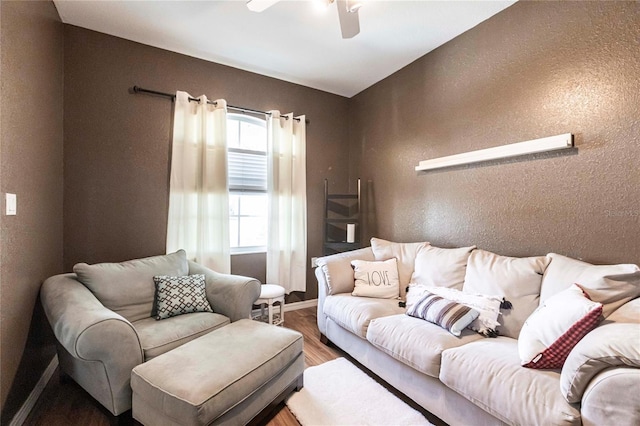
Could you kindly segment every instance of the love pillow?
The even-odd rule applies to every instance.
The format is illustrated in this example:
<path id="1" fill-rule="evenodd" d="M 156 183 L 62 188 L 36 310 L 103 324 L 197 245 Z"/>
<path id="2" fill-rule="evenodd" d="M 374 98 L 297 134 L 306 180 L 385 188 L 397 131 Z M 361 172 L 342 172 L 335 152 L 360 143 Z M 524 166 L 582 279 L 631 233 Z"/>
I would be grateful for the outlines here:
<path id="1" fill-rule="evenodd" d="M 384 261 L 372 261 L 354 260 L 350 262 L 354 270 L 354 289 L 351 295 L 356 296 L 378 298 L 397 298 L 399 293 L 399 280 L 397 262 L 395 258 Z"/>

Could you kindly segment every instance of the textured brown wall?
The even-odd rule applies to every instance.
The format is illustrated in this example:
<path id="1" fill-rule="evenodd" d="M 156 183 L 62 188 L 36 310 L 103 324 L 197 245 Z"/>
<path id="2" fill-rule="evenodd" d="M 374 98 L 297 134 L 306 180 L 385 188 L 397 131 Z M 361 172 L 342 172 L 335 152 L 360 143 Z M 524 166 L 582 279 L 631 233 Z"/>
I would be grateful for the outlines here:
<path id="1" fill-rule="evenodd" d="M 509 8 L 373 86 L 352 99 L 351 154 L 351 182 L 357 175 L 373 181 L 375 196 L 375 235 L 399 241 L 428 240 L 439 246 L 475 245 L 501 254 L 520 256 L 556 252 L 593 262 L 640 262 L 640 80 L 640 2 L 519 2 Z M 574 133 L 576 150 L 567 154 L 530 156 L 526 158 L 417 174 L 413 168 L 422 160 L 563 133 Z"/>
<path id="2" fill-rule="evenodd" d="M 76 262 L 116 261 L 163 253 L 165 246 L 172 103 L 166 99 L 128 93 L 128 89 L 134 85 L 166 92 L 186 91 L 193 95 L 205 94 L 211 98 L 224 98 L 231 104 L 262 110 L 276 109 L 306 115 L 311 122 L 307 128 L 308 256 L 317 256 L 321 253 L 323 189 L 323 178 L 345 185 L 348 177 L 346 149 L 348 142 L 348 99 L 316 90 L 71 26 L 65 26 L 65 94 L 64 119 L 65 143 L 64 266 L 69 271 Z M 309 269 L 307 298 L 315 298 L 317 291 L 313 271 Z M 232 272 L 242 274 L 248 273 L 243 268 Z"/>
<path id="3" fill-rule="evenodd" d="M 63 27 L 52 2 L 12 2 L 2 1 L 1 6 L 1 155 L 1 192 L 17 193 L 17 216 L 4 216 L 4 200 L 2 206 L 1 243 L 2 247 L 1 268 L 0 325 L 1 377 L 0 396 L 2 408 L 2 424 L 8 423 L 34 386 L 55 352 L 37 297 L 42 281 L 49 276 L 62 272 L 63 148 Z"/>
<path id="4" fill-rule="evenodd" d="M 252 253 L 246 254 L 233 255 L 231 258 L 231 270 L 238 274 L 256 278 L 263 283 L 266 283 L 266 253 Z M 308 282 L 312 285 L 314 282 Z"/>

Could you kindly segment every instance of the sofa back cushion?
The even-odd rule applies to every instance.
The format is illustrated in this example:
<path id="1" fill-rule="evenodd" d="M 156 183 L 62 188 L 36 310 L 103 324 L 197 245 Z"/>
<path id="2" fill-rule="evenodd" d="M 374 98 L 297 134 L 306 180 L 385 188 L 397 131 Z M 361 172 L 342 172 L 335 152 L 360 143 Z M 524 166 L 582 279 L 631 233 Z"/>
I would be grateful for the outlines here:
<path id="1" fill-rule="evenodd" d="M 420 248 L 428 246 L 429 242 L 403 243 L 396 243 L 377 238 L 371 238 L 371 247 L 376 260 L 387 260 L 393 258 L 397 259 L 400 287 L 399 292 L 399 296 L 404 299 L 406 294 L 406 288 L 409 284 L 414 270 L 414 266 L 417 253 Z"/>
<path id="2" fill-rule="evenodd" d="M 585 290 L 593 301 L 603 304 L 603 314 L 605 318 L 622 305 L 632 299 L 640 296 L 640 269 L 637 265 L 631 264 L 605 265 L 594 265 L 554 253 L 546 255 L 550 259 L 550 263 L 544 274 L 541 290 L 541 303 L 552 296 L 568 288 L 575 283 Z"/>
<path id="3" fill-rule="evenodd" d="M 510 310 L 502 310 L 502 314 L 499 319 L 500 325 L 497 330 L 499 334 L 517 339 L 524 322 L 539 305 L 540 289 L 542 277 L 549 260 L 546 256 L 519 258 L 498 255 L 487 251 L 478 249 L 472 252 L 468 261 L 463 289 L 464 293 L 491 295 L 500 295 L 513 305 Z"/>
<path id="4" fill-rule="evenodd" d="M 187 275 L 189 271 L 185 250 L 180 250 L 172 254 L 156 256 L 117 263 L 103 263 L 91 265 L 84 263 L 77 263 L 73 269 L 79 279 L 96 297 L 104 306 L 123 316 L 130 321 L 135 321 L 153 316 L 155 286 L 153 277 L 158 275 L 179 276 Z"/>
<path id="5" fill-rule="evenodd" d="M 463 286 L 469 256 L 476 246 L 446 249 L 427 245 L 418 248 L 416 255 L 414 269 L 410 282 L 431 287 L 446 287 L 461 290 Z"/>

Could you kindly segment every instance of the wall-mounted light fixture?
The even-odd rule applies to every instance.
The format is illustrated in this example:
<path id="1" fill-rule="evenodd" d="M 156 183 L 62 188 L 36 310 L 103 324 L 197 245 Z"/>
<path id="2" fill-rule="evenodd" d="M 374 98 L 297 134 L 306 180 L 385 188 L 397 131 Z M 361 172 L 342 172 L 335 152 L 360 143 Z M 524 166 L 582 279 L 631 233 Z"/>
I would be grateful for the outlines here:
<path id="1" fill-rule="evenodd" d="M 539 139 L 516 143 L 485 149 L 458 154 L 427 160 L 420 161 L 419 165 L 415 167 L 415 171 L 423 171 L 443 168 L 460 165 L 519 156 L 529 154 L 559 150 L 573 147 L 573 136 L 571 133 L 563 134 Z"/>

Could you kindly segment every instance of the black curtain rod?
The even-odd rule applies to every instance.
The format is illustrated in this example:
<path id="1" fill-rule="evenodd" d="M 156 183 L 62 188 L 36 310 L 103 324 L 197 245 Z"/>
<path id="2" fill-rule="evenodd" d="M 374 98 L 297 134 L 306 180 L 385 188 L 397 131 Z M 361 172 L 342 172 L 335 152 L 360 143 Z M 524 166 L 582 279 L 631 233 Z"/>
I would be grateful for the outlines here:
<path id="1" fill-rule="evenodd" d="M 132 93 L 137 94 L 149 94 L 169 98 L 174 102 L 176 97 L 176 95 L 168 93 L 147 89 L 142 88 L 138 86 L 134 85 L 132 89 Z M 270 112 L 263 111 L 229 105 L 227 105 L 227 108 L 237 110 L 242 112 L 267 115 L 271 116 Z M 200 100 L 196 98 L 188 97 L 189 101 L 193 101 L 200 102 Z M 207 103 L 216 106 L 217 102 L 208 100 Z M 282 116 L 280 117 L 288 120 L 290 118 L 287 116 Z M 294 118 L 295 121 L 300 121 L 300 118 Z"/>

